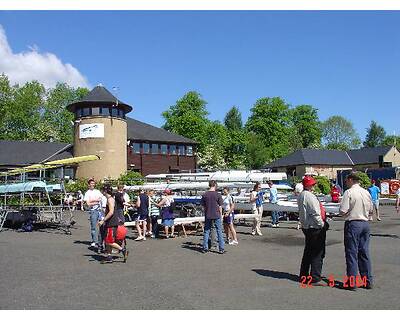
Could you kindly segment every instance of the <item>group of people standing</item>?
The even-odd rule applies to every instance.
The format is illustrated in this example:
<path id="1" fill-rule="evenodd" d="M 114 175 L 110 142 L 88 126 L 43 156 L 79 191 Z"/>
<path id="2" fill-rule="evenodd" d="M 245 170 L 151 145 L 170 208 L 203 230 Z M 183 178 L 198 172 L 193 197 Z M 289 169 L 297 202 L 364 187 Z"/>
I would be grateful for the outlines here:
<path id="1" fill-rule="evenodd" d="M 136 228 L 139 236 L 134 240 L 139 241 L 146 240 L 146 236 L 149 236 L 153 238 L 159 238 L 159 229 L 158 220 L 161 215 L 161 222 L 164 227 L 165 237 L 168 238 L 174 238 L 174 199 L 170 189 L 165 189 L 161 198 L 156 195 L 153 189 L 146 192 L 143 190 L 140 191 L 135 204 L 137 211 Z"/>
<path id="2" fill-rule="evenodd" d="M 370 193 L 359 185 L 359 176 L 355 173 L 350 173 L 346 178 L 346 185 L 348 188 L 344 193 L 343 197 L 340 203 L 339 214 L 345 219 L 344 236 L 344 244 L 346 264 L 346 281 L 343 281 L 343 289 L 356 290 L 358 281 L 354 281 L 359 277 L 365 280 L 361 286 L 371 290 L 373 284 L 373 280 L 369 250 L 370 229 L 368 221 L 373 212 L 373 202 Z M 302 182 L 303 186 L 303 190 L 298 197 L 299 218 L 301 227 L 305 237 L 305 246 L 301 263 L 300 272 L 300 282 L 308 278 L 313 286 L 324 285 L 321 273 L 325 255 L 326 235 L 329 225 L 326 219 L 325 209 L 313 192 L 316 180 L 310 176 L 305 176 Z"/>

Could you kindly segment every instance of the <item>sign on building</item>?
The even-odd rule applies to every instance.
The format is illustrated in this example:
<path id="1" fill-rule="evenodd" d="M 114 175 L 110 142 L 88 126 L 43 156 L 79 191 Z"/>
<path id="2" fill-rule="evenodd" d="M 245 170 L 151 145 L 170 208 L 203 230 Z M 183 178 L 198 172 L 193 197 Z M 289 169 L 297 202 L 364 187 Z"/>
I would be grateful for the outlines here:
<path id="1" fill-rule="evenodd" d="M 91 138 L 104 138 L 104 124 L 100 123 L 92 123 L 90 124 L 83 124 L 79 125 L 79 137 L 80 139 Z"/>

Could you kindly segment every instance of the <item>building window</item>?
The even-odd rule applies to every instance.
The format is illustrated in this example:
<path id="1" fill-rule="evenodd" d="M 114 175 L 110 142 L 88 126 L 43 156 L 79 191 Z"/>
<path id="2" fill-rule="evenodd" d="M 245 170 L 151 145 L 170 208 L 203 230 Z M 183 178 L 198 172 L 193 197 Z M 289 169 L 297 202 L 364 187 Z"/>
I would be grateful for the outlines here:
<path id="1" fill-rule="evenodd" d="M 193 147 L 191 146 L 187 146 L 186 149 L 186 155 L 189 156 L 193 156 Z"/>
<path id="2" fill-rule="evenodd" d="M 176 155 L 177 154 L 176 149 L 176 145 L 170 145 L 169 148 L 170 152 L 168 152 L 172 155 Z"/>
<path id="3" fill-rule="evenodd" d="M 150 145 L 148 143 L 144 143 L 143 146 L 143 153 L 147 154 L 150 153 Z"/>
<path id="4" fill-rule="evenodd" d="M 91 112 L 91 108 L 83 108 L 82 111 L 82 116 L 90 116 Z"/>
<path id="5" fill-rule="evenodd" d="M 98 107 L 94 107 L 93 109 L 92 107 L 92 115 L 96 116 L 100 114 L 100 111 Z"/>
<path id="6" fill-rule="evenodd" d="M 104 116 L 110 116 L 111 114 L 111 108 L 107 107 L 101 107 L 100 110 L 100 114 Z"/>
<path id="7" fill-rule="evenodd" d="M 82 116 L 82 108 L 78 108 L 77 110 L 76 108 L 76 117 L 79 118 Z"/>
<path id="8" fill-rule="evenodd" d="M 162 154 L 164 155 L 168 153 L 168 146 L 165 144 L 161 144 L 160 146 L 161 150 L 161 154 Z"/>
<path id="9" fill-rule="evenodd" d="M 151 149 L 151 153 L 154 154 L 158 154 L 159 152 L 158 148 L 158 144 L 152 144 Z"/>
<path id="10" fill-rule="evenodd" d="M 178 154 L 181 155 L 185 155 L 185 146 L 181 145 L 179 146 L 178 147 Z"/>
<path id="11" fill-rule="evenodd" d="M 140 154 L 140 143 L 133 143 L 132 148 L 134 153 L 136 154 Z"/>
<path id="12" fill-rule="evenodd" d="M 111 115 L 114 117 L 118 117 L 118 111 L 120 111 L 116 108 L 115 107 L 111 108 L 111 113 L 112 111 Z"/>

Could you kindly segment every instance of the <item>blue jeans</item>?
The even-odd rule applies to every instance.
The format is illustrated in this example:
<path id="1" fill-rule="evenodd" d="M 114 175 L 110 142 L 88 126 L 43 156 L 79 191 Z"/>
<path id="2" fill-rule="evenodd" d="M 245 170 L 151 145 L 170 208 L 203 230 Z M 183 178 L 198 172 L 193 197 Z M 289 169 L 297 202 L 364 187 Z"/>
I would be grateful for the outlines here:
<path id="1" fill-rule="evenodd" d="M 158 226 L 159 228 L 158 221 L 158 216 L 151 215 L 150 218 L 151 218 L 152 228 L 152 232 L 156 239 L 157 238 L 159 237 L 159 230 Z"/>
<path id="2" fill-rule="evenodd" d="M 274 225 L 279 223 L 279 216 L 280 218 L 279 212 L 275 211 L 274 210 L 271 214 L 272 220 L 272 224 Z"/>
<path id="3" fill-rule="evenodd" d="M 222 232 L 222 227 L 221 218 L 215 219 L 207 219 L 206 217 L 205 222 L 204 231 L 203 244 L 203 248 L 204 250 L 208 250 L 208 242 L 210 234 L 211 226 L 214 225 L 217 233 L 218 242 L 220 251 L 224 250 L 224 240 Z"/>
<path id="4" fill-rule="evenodd" d="M 344 236 L 345 253 L 347 277 L 353 276 L 355 278 L 359 271 L 360 277 L 366 276 L 368 284 L 372 284 L 373 280 L 372 277 L 371 262 L 369 252 L 370 229 L 368 221 L 353 220 L 355 221 L 345 221 Z"/>
<path id="5" fill-rule="evenodd" d="M 91 236 L 92 242 L 97 243 L 99 242 L 99 240 L 97 228 L 97 224 L 99 216 L 100 210 L 95 209 L 91 209 L 89 212 L 90 216 L 90 224 Z"/>

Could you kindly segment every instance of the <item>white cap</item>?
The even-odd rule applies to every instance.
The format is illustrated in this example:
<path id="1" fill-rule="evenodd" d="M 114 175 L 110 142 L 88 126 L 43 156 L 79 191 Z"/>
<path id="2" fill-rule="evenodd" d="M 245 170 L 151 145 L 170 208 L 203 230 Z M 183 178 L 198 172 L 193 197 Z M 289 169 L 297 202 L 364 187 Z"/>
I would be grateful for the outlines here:
<path id="1" fill-rule="evenodd" d="M 295 193 L 299 193 L 298 194 L 302 192 L 303 190 L 303 184 L 301 183 L 297 183 L 295 187 Z"/>

